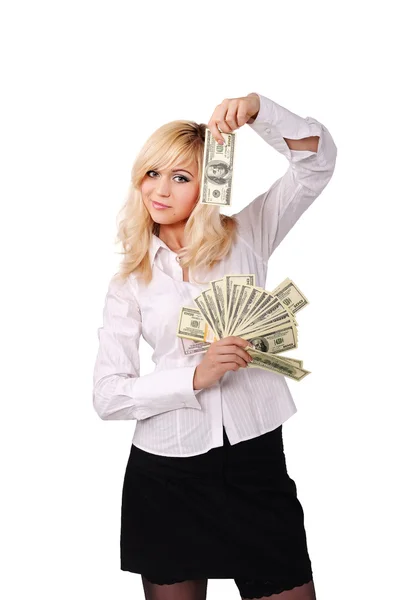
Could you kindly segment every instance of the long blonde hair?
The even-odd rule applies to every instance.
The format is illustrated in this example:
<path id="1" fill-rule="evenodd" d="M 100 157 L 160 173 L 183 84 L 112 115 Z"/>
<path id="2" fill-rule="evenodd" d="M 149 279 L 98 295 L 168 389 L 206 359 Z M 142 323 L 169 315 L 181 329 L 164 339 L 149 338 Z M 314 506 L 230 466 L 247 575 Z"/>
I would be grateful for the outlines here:
<path id="1" fill-rule="evenodd" d="M 198 170 L 198 178 L 201 182 L 206 125 L 187 120 L 175 120 L 161 126 L 149 137 L 136 158 L 131 171 L 131 181 L 127 199 L 118 214 L 116 243 L 122 242 L 124 258 L 115 277 L 124 280 L 133 272 L 147 284 L 152 280 L 152 271 L 149 256 L 152 233 L 159 235 L 159 224 L 154 222 L 142 199 L 141 182 L 148 171 L 170 168 L 178 162 L 195 160 Z M 184 231 L 184 246 L 179 252 L 180 267 L 189 267 L 192 271 L 203 267 L 210 268 L 228 254 L 235 239 L 237 224 L 235 218 L 220 213 L 219 206 L 199 203 L 200 192 L 196 204 L 186 223 Z"/>

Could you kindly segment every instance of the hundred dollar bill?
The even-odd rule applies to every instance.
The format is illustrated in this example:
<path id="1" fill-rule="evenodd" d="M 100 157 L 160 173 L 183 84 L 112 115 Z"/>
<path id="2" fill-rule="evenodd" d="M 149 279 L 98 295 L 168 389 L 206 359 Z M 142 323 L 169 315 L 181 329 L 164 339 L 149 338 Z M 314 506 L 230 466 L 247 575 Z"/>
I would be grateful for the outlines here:
<path id="1" fill-rule="evenodd" d="M 197 307 L 200 311 L 204 317 L 209 327 L 214 331 L 212 332 L 216 332 L 216 327 L 209 314 L 207 306 L 201 294 L 197 297 L 193 299 Z"/>
<path id="2" fill-rule="evenodd" d="M 222 337 L 225 337 L 225 303 L 226 299 L 224 291 L 224 278 L 216 280 L 210 281 L 211 287 L 213 294 L 217 315 L 222 333 Z"/>
<path id="3" fill-rule="evenodd" d="M 210 345 L 209 343 L 201 342 L 181 337 L 182 348 L 185 355 L 192 355 L 206 352 Z"/>
<path id="4" fill-rule="evenodd" d="M 287 361 L 295 366 L 300 368 L 301 370 L 303 367 L 303 360 L 301 360 L 289 357 L 283 356 L 283 359 Z"/>
<path id="5" fill-rule="evenodd" d="M 231 206 L 231 199 L 233 168 L 235 154 L 236 138 L 236 133 L 220 133 L 226 142 L 222 145 L 217 142 L 208 128 L 206 127 L 203 163 L 200 193 L 200 203 L 211 205 L 227 206 Z"/>
<path id="6" fill-rule="evenodd" d="M 223 335 L 223 331 L 222 329 L 221 322 L 217 314 L 216 301 L 211 288 L 203 291 L 200 295 L 206 305 L 208 313 L 212 322 L 214 323 L 213 329 L 217 339 L 222 339 Z"/>
<path id="7" fill-rule="evenodd" d="M 245 285 L 239 285 L 233 284 L 233 288 L 237 287 L 236 294 L 236 300 L 229 316 L 228 327 L 228 331 L 230 335 L 231 335 L 235 327 L 235 322 L 245 306 L 249 298 L 251 290 L 251 286 Z M 233 289 L 232 298 L 234 295 L 234 291 Z"/>
<path id="8" fill-rule="evenodd" d="M 308 300 L 293 281 L 287 278 L 273 290 L 272 294 L 276 295 L 293 313 L 297 312 L 309 304 Z"/>
<path id="9" fill-rule="evenodd" d="M 301 381 L 305 376 L 311 373 L 311 372 L 296 366 L 285 359 L 270 353 L 265 353 L 258 350 L 248 349 L 247 352 L 253 357 L 253 362 L 249 362 L 247 368 L 259 368 L 281 374 L 297 381 Z"/>
<path id="10" fill-rule="evenodd" d="M 210 327 L 213 331 L 216 340 L 222 339 L 223 335 L 221 323 L 218 317 L 216 306 L 216 301 L 210 288 L 201 293 L 198 297 L 194 298 L 195 303 L 204 316 Z"/>
<path id="11" fill-rule="evenodd" d="M 183 306 L 180 310 L 179 320 L 177 330 L 177 336 L 200 342 L 212 342 L 214 339 L 214 332 L 211 328 L 199 309 L 190 307 Z"/>
<path id="12" fill-rule="evenodd" d="M 303 367 L 303 361 L 301 360 L 289 357 L 283 356 L 284 361 L 285 361 L 289 364 L 299 368 L 302 369 Z M 248 349 L 252 350 L 253 349 L 249 346 L 248 346 L 243 349 L 248 350 Z M 275 354 L 274 352 L 273 356 Z"/>
<path id="13" fill-rule="evenodd" d="M 278 353 L 297 348 L 297 334 L 294 325 L 290 324 L 286 326 L 280 326 L 277 330 L 266 332 L 254 334 L 251 333 L 238 336 L 248 341 L 256 347 L 254 348 L 263 352 Z"/>
<path id="14" fill-rule="evenodd" d="M 229 325 L 230 315 L 233 311 L 234 304 L 236 300 L 236 294 L 238 290 L 233 289 L 234 285 L 246 285 L 255 286 L 255 274 L 247 274 L 243 275 L 239 274 L 230 274 L 224 276 L 224 294 L 225 298 L 224 303 L 226 308 L 225 325 L 225 330 L 224 337 L 228 336 L 230 328 Z"/>

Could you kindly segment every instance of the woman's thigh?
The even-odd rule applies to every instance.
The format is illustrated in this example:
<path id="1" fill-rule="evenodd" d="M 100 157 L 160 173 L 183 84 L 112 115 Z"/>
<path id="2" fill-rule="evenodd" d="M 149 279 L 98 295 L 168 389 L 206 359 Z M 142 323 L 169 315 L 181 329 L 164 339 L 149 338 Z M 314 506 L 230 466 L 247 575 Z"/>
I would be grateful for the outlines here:
<path id="1" fill-rule="evenodd" d="M 172 583 L 155 583 L 146 578 L 143 574 L 141 576 L 146 600 L 206 600 L 208 579 L 188 580 Z"/>
<path id="2" fill-rule="evenodd" d="M 315 588 L 313 580 L 290 589 L 279 588 L 267 581 L 235 579 L 235 583 L 239 590 L 242 600 L 252 599 L 255 598 L 258 600 L 316 600 Z"/>
<path id="3" fill-rule="evenodd" d="M 277 587 L 269 581 L 261 580 L 247 580 L 238 578 L 234 580 L 238 588 L 242 600 L 254 599 L 259 600 L 316 600 L 315 588 L 313 580 L 288 590 Z M 206 600 L 208 583 L 208 579 L 192 580 L 170 583 L 156 583 L 141 575 L 146 600 Z"/>

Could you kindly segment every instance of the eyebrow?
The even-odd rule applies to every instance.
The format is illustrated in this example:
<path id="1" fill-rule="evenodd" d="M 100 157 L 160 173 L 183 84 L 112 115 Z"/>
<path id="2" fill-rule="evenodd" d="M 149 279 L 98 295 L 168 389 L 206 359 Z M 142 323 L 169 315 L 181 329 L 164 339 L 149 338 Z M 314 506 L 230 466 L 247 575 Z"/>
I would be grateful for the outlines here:
<path id="1" fill-rule="evenodd" d="M 188 170 L 184 169 L 176 169 L 172 171 L 173 173 L 179 171 L 184 171 L 188 173 L 193 177 L 192 172 L 191 174 Z"/>

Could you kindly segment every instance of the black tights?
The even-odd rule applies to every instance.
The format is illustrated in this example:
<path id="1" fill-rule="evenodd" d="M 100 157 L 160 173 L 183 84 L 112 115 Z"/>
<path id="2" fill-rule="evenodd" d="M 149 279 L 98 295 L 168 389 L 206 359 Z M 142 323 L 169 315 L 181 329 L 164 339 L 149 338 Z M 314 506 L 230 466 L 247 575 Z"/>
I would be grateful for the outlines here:
<path id="1" fill-rule="evenodd" d="M 208 579 L 194 580 L 190 580 L 169 584 L 161 584 L 153 583 L 147 579 L 142 575 L 142 579 L 145 596 L 145 600 L 206 600 Z M 242 599 L 252 598 L 270 600 L 316 600 L 314 584 L 312 580 L 302 585 L 289 590 L 281 591 L 277 593 L 267 594 L 264 587 L 260 582 L 253 580 L 245 582 L 242 580 L 235 580 L 238 586 Z"/>

